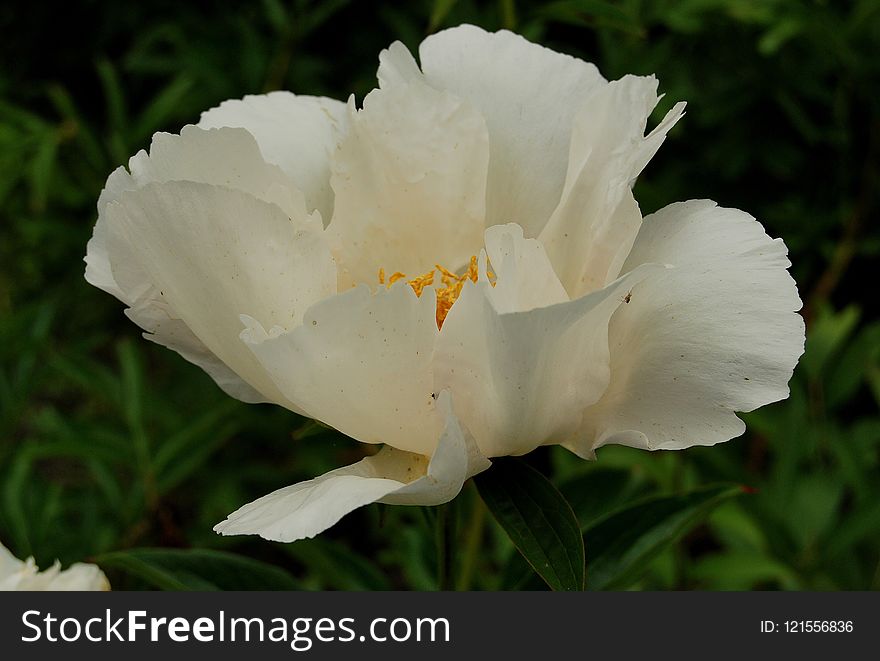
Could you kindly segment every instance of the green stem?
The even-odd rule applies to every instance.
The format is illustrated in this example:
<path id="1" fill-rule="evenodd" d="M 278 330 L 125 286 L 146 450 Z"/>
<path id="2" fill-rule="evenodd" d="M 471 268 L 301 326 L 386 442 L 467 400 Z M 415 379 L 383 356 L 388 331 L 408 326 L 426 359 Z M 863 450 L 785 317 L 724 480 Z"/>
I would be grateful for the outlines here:
<path id="1" fill-rule="evenodd" d="M 470 590 L 472 578 L 477 564 L 478 555 L 481 548 L 484 526 L 486 518 L 486 508 L 481 498 L 474 492 L 472 508 L 465 535 L 464 553 L 462 558 L 461 567 L 456 587 L 460 591 Z"/>
<path id="2" fill-rule="evenodd" d="M 453 586 L 453 561 L 454 515 L 453 506 L 450 502 L 439 506 L 437 510 L 435 531 L 436 535 L 437 565 L 437 580 L 438 590 L 443 591 L 451 590 Z"/>

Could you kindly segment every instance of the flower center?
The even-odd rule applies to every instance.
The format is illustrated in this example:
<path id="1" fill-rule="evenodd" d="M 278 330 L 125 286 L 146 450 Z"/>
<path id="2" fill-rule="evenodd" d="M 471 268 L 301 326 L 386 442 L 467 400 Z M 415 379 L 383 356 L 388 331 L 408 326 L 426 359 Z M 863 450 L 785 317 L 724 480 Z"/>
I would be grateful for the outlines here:
<path id="1" fill-rule="evenodd" d="M 441 328 L 449 311 L 459 296 L 466 280 L 477 282 L 478 276 L 478 261 L 476 256 L 471 256 L 467 270 L 463 274 L 458 275 L 438 264 L 431 271 L 406 281 L 420 298 L 424 288 L 434 284 L 435 273 L 439 273 L 441 287 L 435 287 L 436 303 L 436 320 L 438 328 Z M 389 287 L 399 280 L 408 278 L 406 274 L 399 272 L 395 272 L 386 279 L 384 268 L 380 268 L 378 272 L 379 283 Z M 487 276 L 494 287 L 495 274 L 491 270 L 487 269 Z"/>

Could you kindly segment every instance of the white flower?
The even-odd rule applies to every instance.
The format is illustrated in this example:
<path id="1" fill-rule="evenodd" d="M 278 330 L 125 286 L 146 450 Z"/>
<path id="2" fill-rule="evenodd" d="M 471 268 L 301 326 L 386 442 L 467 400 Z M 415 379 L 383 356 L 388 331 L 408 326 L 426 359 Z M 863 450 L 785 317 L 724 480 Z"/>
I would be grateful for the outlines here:
<path id="1" fill-rule="evenodd" d="M 528 42 L 517 35 L 463 26 L 428 37 L 420 46 L 421 69 L 400 42 L 380 54 L 379 87 L 356 104 L 279 92 L 225 102 L 177 135 L 155 134 L 149 154 L 142 151 L 111 175 L 98 203 L 99 218 L 88 249 L 86 279 L 126 303 L 126 314 L 155 340 L 205 369 L 228 394 L 248 402 L 273 402 L 329 425 L 360 441 L 385 445 L 378 454 L 310 481 L 286 487 L 239 509 L 215 529 L 224 534 L 256 534 L 282 542 L 313 536 L 366 503 L 438 504 L 453 498 L 468 477 L 489 467 L 489 457 L 524 454 L 541 445 L 560 444 L 589 459 L 601 445 L 614 443 L 649 449 L 676 449 L 725 441 L 745 431 L 736 414 L 782 398 L 804 342 L 799 295 L 787 270 L 786 246 L 746 213 L 701 200 L 674 204 L 642 220 L 630 186 L 684 111 L 680 103 L 646 136 L 647 118 L 658 101 L 656 79 L 631 76 L 608 83 L 593 65 Z"/>
<path id="2" fill-rule="evenodd" d="M 93 564 L 77 563 L 62 571 L 58 560 L 47 570 L 40 572 L 31 556 L 24 562 L 14 557 L 4 545 L 0 542 L 0 591 L 105 591 L 110 590 L 109 582 L 100 568 Z"/>

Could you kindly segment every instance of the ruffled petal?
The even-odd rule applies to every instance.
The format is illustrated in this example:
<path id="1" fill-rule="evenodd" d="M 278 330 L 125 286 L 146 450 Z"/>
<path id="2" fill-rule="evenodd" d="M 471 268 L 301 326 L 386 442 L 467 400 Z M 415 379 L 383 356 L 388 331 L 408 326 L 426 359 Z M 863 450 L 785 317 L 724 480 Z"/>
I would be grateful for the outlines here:
<path id="1" fill-rule="evenodd" d="M 323 300 L 307 311 L 302 325 L 289 332 L 264 327 L 250 319 L 243 320 L 248 327 L 242 334 L 243 341 L 283 395 L 310 416 L 363 443 L 383 443 L 399 449 L 430 455 L 440 433 L 440 422 L 435 413 L 435 393 L 431 376 L 431 359 L 437 333 L 434 292 L 428 287 L 419 299 L 409 285 L 399 281 L 389 289 L 381 288 L 373 295 L 365 284 Z"/>
<path id="2" fill-rule="evenodd" d="M 243 129 L 230 128 L 206 130 L 186 125 L 179 134 L 156 133 L 153 137 L 149 153 L 142 150 L 129 160 L 129 171 L 120 166 L 108 178 L 97 205 L 99 215 L 92 238 L 87 247 L 85 276 L 87 281 L 130 304 L 133 298 L 121 290 L 113 277 L 106 246 L 107 222 L 104 212 L 108 204 L 119 199 L 127 191 L 132 191 L 152 183 L 180 180 L 214 184 L 247 192 L 257 198 L 276 204 L 290 216 L 305 217 L 305 204 L 303 195 L 288 176 L 279 168 L 264 161 L 252 135 Z"/>
<path id="3" fill-rule="evenodd" d="M 108 245 L 108 205 L 119 200 L 125 194 L 153 183 L 179 180 L 215 184 L 245 192 L 257 198 L 274 204 L 290 217 L 305 218 L 305 200 L 291 179 L 278 167 L 265 162 L 252 135 L 242 128 L 203 129 L 188 125 L 177 135 L 159 133 L 154 136 L 149 153 L 141 151 L 129 160 L 130 173 L 122 166 L 111 174 L 98 201 L 99 216 L 87 248 L 85 277 L 88 282 L 110 293 L 128 305 L 127 315 L 150 333 L 145 337 L 176 350 L 188 360 L 200 366 L 230 395 L 247 402 L 263 402 L 267 398 L 244 381 L 199 340 L 162 297 L 147 272 L 137 266 L 140 262 L 137 246 L 121 246 L 122 254 L 113 256 L 116 262 L 125 264 L 126 286 L 122 289 L 113 273 Z"/>
<path id="4" fill-rule="evenodd" d="M 804 345 L 804 322 L 796 312 L 802 305 L 794 282 L 788 272 L 787 250 L 781 239 L 770 240 L 759 222 L 740 210 L 717 207 L 712 201 L 694 201 L 674 204 L 646 218 L 623 269 L 627 271 L 644 262 L 663 262 L 674 266 L 635 286 L 628 304 L 620 307 L 611 322 L 611 381 L 603 398 L 585 413 L 583 435 L 570 449 L 584 456 L 591 456 L 593 449 L 609 442 L 649 449 L 678 449 L 696 445 L 711 445 L 740 435 L 746 427 L 734 412 L 747 411 L 788 396 L 787 384 Z"/>
<path id="5" fill-rule="evenodd" d="M 606 83 L 594 65 L 529 42 L 522 37 L 506 31 L 490 33 L 471 25 L 464 25 L 429 36 L 420 46 L 420 60 L 427 83 L 440 90 L 446 90 L 476 107 L 484 116 L 489 129 L 490 145 L 486 226 L 514 222 L 523 227 L 527 236 L 536 237 L 559 201 L 565 179 L 573 118 L 593 91 Z"/>
<path id="6" fill-rule="evenodd" d="M 64 570 L 60 570 L 60 566 L 57 562 L 54 567 L 42 573 L 23 583 L 18 589 L 23 590 L 70 591 L 110 591 L 110 584 L 102 570 L 97 565 L 86 563 L 76 563 Z"/>
<path id="7" fill-rule="evenodd" d="M 248 348 L 240 340 L 240 315 L 247 314 L 266 325 L 290 329 L 301 323 L 303 313 L 312 303 L 336 292 L 336 268 L 323 237 L 323 229 L 317 220 L 290 219 L 279 207 L 237 190 L 193 182 L 167 182 L 124 193 L 119 200 L 107 205 L 108 251 L 116 283 L 134 299 L 127 314 L 149 333 L 151 339 L 177 351 L 207 369 L 221 384 L 243 399 L 273 401 L 294 409 L 280 394 Z M 236 376 L 248 386 L 246 391 L 224 380 Z"/>
<path id="8" fill-rule="evenodd" d="M 17 558 L 0 542 L 0 579 L 1 579 L 19 570 L 24 563 Z"/>
<path id="9" fill-rule="evenodd" d="M 99 213 L 92 235 L 87 244 L 87 250 L 84 260 L 86 264 L 84 277 L 86 281 L 124 302 L 129 302 L 129 297 L 119 287 L 113 275 L 107 248 L 107 232 L 106 219 L 103 214 L 108 202 L 119 198 L 124 191 L 135 190 L 137 186 L 126 169 L 121 166 L 111 173 L 100 195 L 97 206 Z"/>
<path id="10" fill-rule="evenodd" d="M 249 95 L 240 100 L 229 100 L 203 113 L 198 124 L 201 128 L 238 127 L 246 129 L 254 136 L 265 160 L 281 167 L 293 180 L 298 188 L 303 191 L 309 211 L 316 209 L 320 212 L 325 225 L 330 221 L 333 211 L 333 195 L 330 185 L 330 159 L 345 129 L 345 103 L 325 97 L 299 96 L 283 90 L 263 95 Z"/>
<path id="11" fill-rule="evenodd" d="M 389 447 L 352 465 L 332 471 L 314 479 L 283 488 L 242 507 L 213 529 L 222 535 L 255 534 L 270 540 L 288 542 L 314 536 L 338 522 L 345 514 L 372 502 L 413 505 L 437 505 L 448 501 L 456 496 L 467 478 L 489 467 L 489 461 L 480 454 L 466 430 L 461 427 L 451 410 L 448 393 L 442 392 L 437 399 L 438 412 L 443 418 L 443 430 L 430 461 L 427 456 L 398 450 Z"/>
<path id="12" fill-rule="evenodd" d="M 415 277 L 431 270 L 437 263 L 455 271 L 482 247 L 488 157 L 488 133 L 483 119 L 477 111 L 449 93 L 437 91 L 424 83 L 410 54 L 399 43 L 383 53 L 380 77 L 383 87 L 368 94 L 362 110 L 349 109 L 350 130 L 334 158 L 331 183 L 336 196 L 334 217 L 328 229 L 333 235 L 339 261 L 344 271 L 342 287 L 363 282 L 376 284 L 379 267 L 390 273 L 398 271 Z"/>
<path id="13" fill-rule="evenodd" d="M 648 117 L 658 102 L 656 78 L 627 76 L 595 90 L 575 119 L 572 134 L 568 171 L 560 202 L 540 236 L 559 276 L 570 296 L 574 298 L 601 288 L 617 278 L 641 225 L 641 213 L 630 191 L 635 179 L 664 141 L 667 133 L 683 114 L 685 103 L 676 104 L 655 129 L 645 136 Z"/>
<path id="14" fill-rule="evenodd" d="M 386 49 L 380 52 L 379 59 L 380 63 L 377 73 L 380 88 L 384 89 L 395 86 L 403 86 L 415 82 L 424 82 L 424 77 L 418 65 L 410 52 L 402 42 L 396 41 Z"/>
<path id="15" fill-rule="evenodd" d="M 524 239 L 517 225 L 486 232 L 487 249 L 492 255 L 505 251 L 513 257 L 498 260 L 503 265 L 494 289 L 487 280 L 467 284 L 446 318 L 438 340 L 435 361 L 435 388 L 453 392 L 457 415 L 474 436 L 481 451 L 488 457 L 527 453 L 542 444 L 561 443 L 573 437 L 579 428 L 583 410 L 600 398 L 609 380 L 608 325 L 612 313 L 623 303 L 626 293 L 653 270 L 663 267 L 643 266 L 603 290 L 574 301 L 566 301 L 560 284 L 551 285 L 552 267 L 535 239 Z M 504 291 L 506 278 L 526 289 L 521 302 L 525 311 L 511 311 L 510 295 Z M 547 303 L 555 303 L 552 292 L 566 302 L 530 309 L 538 298 L 536 282 L 546 294 Z"/>
<path id="16" fill-rule="evenodd" d="M 48 570 L 40 572 L 33 559 L 29 558 L 25 561 L 18 560 L 0 543 L 0 591 L 106 591 L 110 589 L 109 582 L 100 568 L 93 564 L 77 563 L 62 571 L 60 563 L 56 561 Z"/>

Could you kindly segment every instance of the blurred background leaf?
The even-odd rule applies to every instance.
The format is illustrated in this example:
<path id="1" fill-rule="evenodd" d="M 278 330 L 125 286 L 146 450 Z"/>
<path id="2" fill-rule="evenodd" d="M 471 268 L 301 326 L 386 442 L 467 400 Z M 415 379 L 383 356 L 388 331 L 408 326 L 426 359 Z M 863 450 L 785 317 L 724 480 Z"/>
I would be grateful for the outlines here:
<path id="1" fill-rule="evenodd" d="M 104 569 L 120 569 L 126 572 L 129 578 L 139 579 L 151 587 L 166 590 L 296 590 L 299 586 L 291 576 L 277 567 L 230 553 L 211 550 L 150 549 L 146 548 L 103 554 L 93 560 Z"/>

